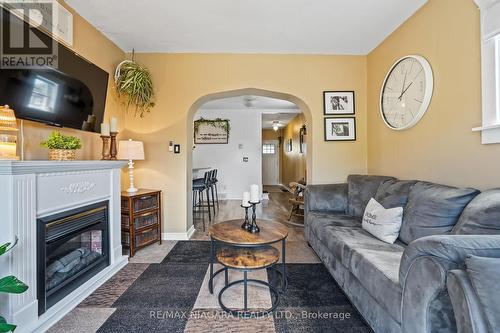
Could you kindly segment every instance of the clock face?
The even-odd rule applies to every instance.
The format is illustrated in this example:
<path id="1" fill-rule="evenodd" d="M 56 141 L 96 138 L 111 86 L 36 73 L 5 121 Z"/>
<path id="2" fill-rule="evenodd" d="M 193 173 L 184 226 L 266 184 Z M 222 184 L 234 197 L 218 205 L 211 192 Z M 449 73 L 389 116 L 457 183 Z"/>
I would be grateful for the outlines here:
<path id="1" fill-rule="evenodd" d="M 415 125 L 423 116 L 427 110 L 432 96 L 433 86 L 433 76 L 431 68 L 426 59 L 420 56 L 408 56 L 399 60 L 391 69 L 387 75 L 381 93 L 380 106 L 382 118 L 388 127 L 395 130 L 400 130 L 409 128 Z"/>

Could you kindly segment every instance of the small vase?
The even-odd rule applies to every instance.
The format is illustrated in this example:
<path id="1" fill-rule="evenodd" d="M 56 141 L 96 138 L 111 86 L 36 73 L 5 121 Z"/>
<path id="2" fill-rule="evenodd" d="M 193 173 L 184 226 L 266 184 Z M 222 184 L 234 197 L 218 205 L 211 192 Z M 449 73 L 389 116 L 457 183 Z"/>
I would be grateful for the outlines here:
<path id="1" fill-rule="evenodd" d="M 49 160 L 58 161 L 72 161 L 76 159 L 76 150 L 70 149 L 50 149 L 49 152 Z"/>

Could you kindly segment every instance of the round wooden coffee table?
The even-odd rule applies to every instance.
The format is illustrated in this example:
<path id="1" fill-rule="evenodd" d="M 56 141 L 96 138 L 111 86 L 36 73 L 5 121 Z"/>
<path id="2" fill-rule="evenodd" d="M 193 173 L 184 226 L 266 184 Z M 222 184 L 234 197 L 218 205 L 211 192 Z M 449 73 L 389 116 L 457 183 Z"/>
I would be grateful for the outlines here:
<path id="1" fill-rule="evenodd" d="M 225 287 L 219 292 L 218 301 L 223 310 L 237 316 L 244 317 L 250 317 L 263 315 L 275 310 L 280 300 L 279 292 L 284 293 L 287 287 L 286 270 L 285 266 L 286 262 L 285 242 L 288 235 L 288 228 L 281 223 L 265 220 L 256 220 L 260 228 L 260 233 L 251 233 L 241 227 L 244 219 L 238 219 L 219 223 L 211 226 L 209 232 L 211 240 L 210 267 L 209 291 L 213 294 L 213 278 L 221 272 L 225 272 Z M 247 300 L 247 285 L 248 281 L 267 286 L 275 297 L 274 305 L 270 309 L 256 312 L 248 311 Z M 222 295 L 227 289 L 238 284 L 244 284 L 244 310 L 231 310 L 222 303 Z M 264 280 L 247 279 L 247 273 L 254 270 L 265 269 L 269 267 L 274 268 L 281 276 L 281 291 Z M 243 279 L 228 283 L 228 269 L 235 269 L 243 272 Z M 270 244 L 282 242 L 281 264 L 279 262 L 279 251 Z M 217 261 L 224 267 L 214 273 L 214 265 Z M 282 269 L 275 269 L 278 263 Z M 217 250 L 218 245 L 222 246 Z"/>

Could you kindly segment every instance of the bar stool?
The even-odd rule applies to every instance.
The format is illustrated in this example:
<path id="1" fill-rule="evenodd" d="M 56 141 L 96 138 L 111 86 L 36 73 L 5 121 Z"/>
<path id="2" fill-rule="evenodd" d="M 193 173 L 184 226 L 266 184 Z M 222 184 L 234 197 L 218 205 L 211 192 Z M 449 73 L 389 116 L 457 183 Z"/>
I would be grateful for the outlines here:
<path id="1" fill-rule="evenodd" d="M 219 206 L 218 191 L 217 187 L 218 179 L 217 180 L 218 170 L 216 169 L 214 169 L 213 172 L 212 182 L 215 189 L 215 201 L 217 205 L 217 210 L 219 210 Z"/>
<path id="2" fill-rule="evenodd" d="M 193 180 L 193 186 L 192 184 L 193 194 L 193 211 L 196 209 L 202 215 L 203 225 L 203 230 L 206 231 L 204 209 L 202 208 L 206 207 L 208 208 L 207 210 L 209 217 L 209 225 L 211 222 L 211 217 L 210 198 L 211 178 L 211 172 L 205 172 L 204 176 L 205 177 Z M 204 204 L 204 195 L 202 194 L 206 191 L 207 197 L 207 205 Z"/>

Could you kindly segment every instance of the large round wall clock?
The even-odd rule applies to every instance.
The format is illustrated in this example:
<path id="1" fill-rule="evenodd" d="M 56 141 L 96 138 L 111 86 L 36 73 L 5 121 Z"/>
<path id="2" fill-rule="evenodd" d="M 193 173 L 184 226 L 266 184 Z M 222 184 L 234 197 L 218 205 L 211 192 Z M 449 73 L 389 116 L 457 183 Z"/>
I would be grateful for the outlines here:
<path id="1" fill-rule="evenodd" d="M 428 109 L 433 93 L 433 75 L 431 67 L 428 61 L 421 56 L 415 55 L 409 55 L 398 60 L 391 68 L 386 76 L 381 90 L 380 101 L 380 110 L 383 120 L 388 127 L 394 130 L 402 130 L 410 128 L 416 125 L 422 118 Z"/>

